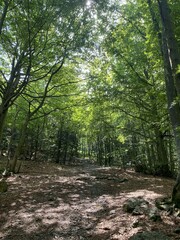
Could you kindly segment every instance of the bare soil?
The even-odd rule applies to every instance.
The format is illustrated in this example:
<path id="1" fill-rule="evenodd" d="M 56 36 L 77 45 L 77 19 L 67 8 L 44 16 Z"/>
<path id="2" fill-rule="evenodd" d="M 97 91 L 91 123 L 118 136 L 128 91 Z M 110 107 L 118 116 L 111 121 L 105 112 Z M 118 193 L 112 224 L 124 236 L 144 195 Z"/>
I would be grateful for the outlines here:
<path id="1" fill-rule="evenodd" d="M 180 234 L 174 232 L 180 227 L 180 218 L 168 214 L 164 211 L 161 212 L 162 222 L 154 222 L 144 215 L 135 216 L 124 212 L 122 206 L 128 198 L 141 196 L 153 206 L 157 198 L 170 196 L 174 182 L 174 180 L 140 174 L 129 170 L 125 171 L 118 168 L 104 168 L 91 164 L 85 160 L 80 160 L 77 165 L 64 167 L 51 163 L 24 162 L 21 173 L 8 178 L 8 192 L 0 194 L 0 239 L 3 240 L 101 240 L 125 240 L 134 235 L 135 233 L 145 231 L 160 231 L 164 233 L 172 239 L 180 239 Z M 120 181 L 126 179 L 128 181 Z"/>

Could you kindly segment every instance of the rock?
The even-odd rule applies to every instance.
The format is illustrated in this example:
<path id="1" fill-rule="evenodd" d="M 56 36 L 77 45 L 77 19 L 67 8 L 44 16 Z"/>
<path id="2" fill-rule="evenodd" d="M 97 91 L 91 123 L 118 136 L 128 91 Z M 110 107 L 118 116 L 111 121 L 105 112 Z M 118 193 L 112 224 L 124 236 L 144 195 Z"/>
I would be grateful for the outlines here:
<path id="1" fill-rule="evenodd" d="M 140 225 L 138 220 L 135 220 L 132 225 L 133 229 L 134 228 L 140 227 L 138 226 Z"/>
<path id="2" fill-rule="evenodd" d="M 176 217 L 180 217 L 180 210 L 176 208 L 174 210 L 174 216 Z"/>
<path id="3" fill-rule="evenodd" d="M 1 180 L 0 181 L 0 193 L 3 193 L 7 191 L 8 187 L 7 182 L 3 179 Z"/>
<path id="4" fill-rule="evenodd" d="M 139 198 L 131 198 L 126 201 L 123 206 L 123 210 L 128 213 L 132 213 L 134 215 L 144 215 L 142 214 L 148 215 L 149 219 L 155 222 L 158 221 L 162 221 L 159 211 L 157 207 L 151 207 L 150 209 L 149 203 L 141 197 L 137 197 Z"/>
<path id="5" fill-rule="evenodd" d="M 125 178 L 119 179 L 118 178 L 113 180 L 116 181 L 120 183 L 127 182 L 129 180 Z"/>
<path id="6" fill-rule="evenodd" d="M 171 198 L 165 198 L 163 199 L 157 199 L 155 203 L 157 208 L 160 210 L 167 211 L 167 212 L 171 211 L 173 204 L 171 200 Z"/>
<path id="7" fill-rule="evenodd" d="M 10 176 L 10 172 L 6 169 L 5 169 L 2 174 L 3 177 L 7 177 Z"/>
<path id="8" fill-rule="evenodd" d="M 109 215 L 113 215 L 117 212 L 114 210 L 111 210 L 109 213 L 111 214 Z"/>
<path id="9" fill-rule="evenodd" d="M 137 205 L 137 200 L 134 198 L 132 198 L 128 200 L 124 203 L 123 208 L 123 209 L 125 212 L 132 213 L 133 212 Z"/>
<path id="10" fill-rule="evenodd" d="M 148 216 L 149 214 L 149 219 L 155 222 L 158 221 L 162 221 L 161 217 L 157 208 L 156 207 L 152 207 L 154 208 L 150 209 L 149 213 Z"/>
<path id="11" fill-rule="evenodd" d="M 136 197 L 138 198 L 131 198 L 126 201 L 123 206 L 123 209 L 125 212 L 132 213 L 135 215 L 140 215 L 144 213 L 144 210 L 145 212 L 148 208 L 148 204 L 150 204 L 142 198 L 140 197 Z"/>
<path id="12" fill-rule="evenodd" d="M 145 202 L 140 203 L 140 205 L 137 205 L 133 211 L 132 214 L 135 215 L 142 215 L 148 212 L 148 208 L 149 208 L 148 204 L 145 200 Z"/>
<path id="13" fill-rule="evenodd" d="M 177 228 L 173 231 L 177 234 L 180 234 L 180 228 Z"/>
<path id="14" fill-rule="evenodd" d="M 161 232 L 141 232 L 143 233 L 138 233 L 133 236 L 128 239 L 130 240 L 170 240 L 170 238 L 163 233 Z"/>
<path id="15" fill-rule="evenodd" d="M 132 213 L 134 215 L 143 215 L 143 210 L 142 212 L 141 206 L 136 206 Z"/>
<path id="16" fill-rule="evenodd" d="M 55 200 L 53 196 L 50 196 L 47 200 L 51 202 Z"/>
<path id="17" fill-rule="evenodd" d="M 132 223 L 132 227 L 135 228 L 142 227 L 146 226 L 146 221 L 145 223 L 144 218 L 137 218 L 139 219 L 135 219 Z"/>

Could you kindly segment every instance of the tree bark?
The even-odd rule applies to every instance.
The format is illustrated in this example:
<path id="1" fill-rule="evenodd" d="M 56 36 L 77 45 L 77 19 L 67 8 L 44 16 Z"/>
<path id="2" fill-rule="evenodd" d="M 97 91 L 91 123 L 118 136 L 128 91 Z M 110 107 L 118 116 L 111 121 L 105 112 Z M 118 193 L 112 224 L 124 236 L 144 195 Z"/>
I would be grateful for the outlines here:
<path id="1" fill-rule="evenodd" d="M 178 73 L 178 67 L 180 64 L 180 58 L 178 46 L 175 36 L 172 22 L 169 8 L 167 0 L 158 0 L 161 19 L 163 31 L 164 39 L 166 42 L 167 53 L 169 58 L 170 65 L 172 70 L 172 75 L 174 79 L 175 86 L 178 96 L 180 93 L 180 73 Z"/>
<path id="2" fill-rule="evenodd" d="M 3 130 L 5 123 L 8 110 L 9 109 L 4 109 L 3 106 L 0 106 L 0 153 L 2 149 L 2 136 Z"/>
<path id="3" fill-rule="evenodd" d="M 167 0 L 158 0 L 160 14 L 161 18 L 162 28 L 162 44 L 164 65 L 165 71 L 166 87 L 168 102 L 169 112 L 172 126 L 175 138 L 176 147 L 177 151 L 178 163 L 178 175 L 175 186 L 174 186 L 172 194 L 172 199 L 175 204 L 180 207 L 180 154 L 180 104 L 179 100 L 180 94 L 180 73 L 177 71 L 180 64 L 180 58 L 179 51 L 177 43 L 174 32 L 168 4 Z"/>
<path id="4" fill-rule="evenodd" d="M 167 0 L 162 0 L 158 1 L 159 5 L 159 9 L 161 17 L 162 27 L 162 42 L 163 56 L 165 73 L 166 87 L 168 101 L 168 105 L 171 122 L 174 133 L 177 151 L 177 154 L 179 162 L 179 175 L 180 173 L 180 105 L 178 99 L 180 95 L 180 74 L 177 73 L 177 69 L 180 62 L 179 51 L 178 47 L 173 30 L 173 28 L 169 11 Z"/>
<path id="5" fill-rule="evenodd" d="M 18 145 L 16 149 L 11 163 L 10 164 L 10 171 L 14 173 L 16 172 L 16 169 L 17 161 L 22 151 L 23 146 L 25 141 L 27 129 L 30 118 L 28 114 L 27 116 L 21 130 L 21 134 Z"/>
<path id="6" fill-rule="evenodd" d="M 166 87 L 166 91 L 168 104 L 168 108 L 172 127 L 174 134 L 176 146 L 178 161 L 178 175 L 177 180 L 172 193 L 172 198 L 174 202 L 180 202 L 180 186 L 179 188 L 180 182 L 180 104 L 179 100 L 180 92 L 180 73 L 177 71 L 180 64 L 180 58 L 179 51 L 178 47 L 173 28 L 169 7 L 167 0 L 157 0 L 160 15 L 161 23 L 161 28 L 157 20 L 155 12 L 153 9 L 151 0 L 147 0 L 155 31 L 158 35 L 159 44 L 161 49 L 164 66 L 165 79 Z"/>
<path id="7" fill-rule="evenodd" d="M 4 2 L 4 6 L 0 20 L 0 35 L 1 35 L 3 27 L 4 21 L 5 21 L 8 10 L 9 5 L 11 1 L 12 0 L 5 0 Z"/>

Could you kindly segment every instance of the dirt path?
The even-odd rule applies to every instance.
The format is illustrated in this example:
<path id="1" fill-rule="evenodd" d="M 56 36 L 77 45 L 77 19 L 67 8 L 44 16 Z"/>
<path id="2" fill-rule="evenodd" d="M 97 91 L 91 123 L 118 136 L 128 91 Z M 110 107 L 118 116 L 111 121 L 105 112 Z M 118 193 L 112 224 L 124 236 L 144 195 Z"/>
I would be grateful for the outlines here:
<path id="1" fill-rule="evenodd" d="M 38 164 L 30 162 L 25 162 L 23 166 L 22 173 L 8 178 L 8 192 L 0 195 L 0 239 L 3 240 L 83 240 L 125 240 L 137 232 L 147 230 L 161 230 L 173 239 L 180 239 L 180 236 L 173 232 L 180 226 L 179 218 L 175 218 L 162 212 L 162 222 L 158 223 L 153 222 L 143 215 L 137 216 L 133 216 L 124 212 L 122 208 L 123 203 L 129 198 L 135 196 L 141 196 L 153 204 L 156 198 L 164 196 L 170 195 L 174 180 L 153 177 L 145 175 L 137 174 L 131 171 L 123 171 L 117 168 L 100 168 L 85 161 L 79 163 L 79 166 L 66 167 L 62 169 L 59 165 L 51 164 Z"/>

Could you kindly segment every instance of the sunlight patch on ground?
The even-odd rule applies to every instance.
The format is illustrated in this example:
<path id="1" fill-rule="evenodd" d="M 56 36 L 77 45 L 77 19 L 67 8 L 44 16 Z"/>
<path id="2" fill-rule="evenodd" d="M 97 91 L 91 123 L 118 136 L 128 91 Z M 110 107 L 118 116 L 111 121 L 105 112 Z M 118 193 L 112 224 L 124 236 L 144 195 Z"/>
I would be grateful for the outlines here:
<path id="1" fill-rule="evenodd" d="M 153 191 L 149 191 L 145 189 L 140 189 L 142 190 L 139 190 L 127 193 L 126 196 L 127 197 L 129 198 L 134 197 L 142 197 L 147 200 L 152 199 L 150 200 L 155 200 L 155 199 L 163 196 L 162 194 L 158 194 Z"/>

